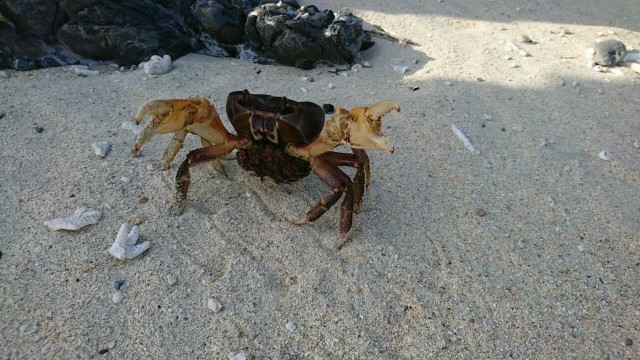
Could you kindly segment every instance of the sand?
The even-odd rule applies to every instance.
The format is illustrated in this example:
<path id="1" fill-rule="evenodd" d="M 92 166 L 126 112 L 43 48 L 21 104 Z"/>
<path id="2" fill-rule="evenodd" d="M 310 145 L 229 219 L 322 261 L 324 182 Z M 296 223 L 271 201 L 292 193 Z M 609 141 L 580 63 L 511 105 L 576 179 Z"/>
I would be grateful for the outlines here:
<path id="1" fill-rule="evenodd" d="M 309 71 L 192 54 L 176 60 L 172 72 L 151 79 L 142 72 L 101 69 L 101 74 L 82 78 L 65 67 L 26 72 L 7 71 L 8 79 L 0 78 L 0 152 L 0 353 L 3 358 L 143 358 L 222 359 L 235 355 L 249 359 L 315 358 L 320 359 L 525 358 L 638 358 L 640 338 L 640 122 L 639 75 L 623 68 L 600 74 L 586 67 L 585 51 L 598 39 L 617 38 L 632 47 L 640 47 L 640 8 L 635 1 L 564 1 L 554 5 L 527 1 L 326 1 L 314 2 L 319 8 L 350 9 L 367 23 L 419 44 L 408 47 L 376 37 L 376 45 L 361 56 L 373 66 L 345 76 L 330 74 L 325 67 Z M 142 148 L 142 157 L 132 157 L 134 133 L 121 128 L 145 99 L 198 96 L 209 98 L 223 114 L 227 92 L 243 90 L 348 107 L 370 105 L 384 98 L 399 101 L 403 111 L 386 116 L 382 128 L 395 145 L 395 153 L 370 152 L 373 177 L 345 248 L 336 250 L 339 206 L 312 224 L 293 226 L 287 219 L 298 217 L 330 190 L 314 175 L 287 186 L 250 176 L 232 160 L 224 160 L 228 179 L 206 165 L 194 169 L 189 201 L 183 216 L 172 215 L 174 173 L 185 152 L 181 150 L 169 171 L 161 171 L 161 155 L 172 136 L 158 137 Z M 124 221 L 141 222 L 141 241 L 150 241 L 151 248 L 136 259 L 119 261 L 107 253 Z M 49 231 L 43 221 L 69 215 L 82 206 L 104 211 L 99 223 L 74 231 Z M 104 160 L 95 155 L 91 143 L 107 140 L 113 145 Z M 452 131 L 451 124 L 462 130 L 479 152 L 470 153 Z M 527 57 L 505 50 L 505 41 L 513 41 L 532 55 Z M 124 279 L 122 303 L 113 304 L 114 282 Z M 210 298 L 217 298 L 223 309 L 215 313 L 207 305 Z M 392 71 L 396 63 L 409 67 L 404 76 Z M 184 148 L 195 149 L 200 143 L 190 136 Z M 519 35 L 528 35 L 535 44 L 517 43 Z M 597 156 L 604 149 L 612 155 L 609 162 Z"/>

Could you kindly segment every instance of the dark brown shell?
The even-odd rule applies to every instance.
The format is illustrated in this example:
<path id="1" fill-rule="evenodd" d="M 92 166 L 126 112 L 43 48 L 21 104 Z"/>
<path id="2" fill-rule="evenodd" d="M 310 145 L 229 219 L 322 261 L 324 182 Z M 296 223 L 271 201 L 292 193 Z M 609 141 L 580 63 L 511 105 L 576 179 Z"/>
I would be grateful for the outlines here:
<path id="1" fill-rule="evenodd" d="M 251 94 L 246 90 L 229 93 L 227 100 L 226 109 L 228 118 L 238 135 L 252 137 L 250 119 L 253 111 L 270 112 L 277 116 L 277 132 L 278 144 L 283 145 L 289 143 L 310 144 L 321 134 L 325 121 L 325 114 L 321 106 L 311 102 L 298 102 L 282 97 L 278 97 L 262 94 Z"/>

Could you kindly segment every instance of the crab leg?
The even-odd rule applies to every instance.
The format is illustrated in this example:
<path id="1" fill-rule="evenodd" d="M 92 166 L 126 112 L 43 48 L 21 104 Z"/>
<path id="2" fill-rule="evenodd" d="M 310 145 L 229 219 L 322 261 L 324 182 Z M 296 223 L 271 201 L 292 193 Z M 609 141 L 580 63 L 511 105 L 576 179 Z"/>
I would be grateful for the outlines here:
<path id="1" fill-rule="evenodd" d="M 369 158 L 364 150 L 354 149 L 353 148 L 354 154 L 331 152 L 325 153 L 320 156 L 321 159 L 334 166 L 348 166 L 356 168 L 356 173 L 353 180 L 354 196 L 354 211 L 357 212 L 359 211 L 364 193 L 364 187 L 369 185 L 370 173 Z"/>
<path id="2" fill-rule="evenodd" d="M 317 158 L 311 160 L 311 165 L 313 170 L 320 178 L 324 182 L 332 189 L 333 193 L 321 198 L 320 201 L 307 212 L 304 220 L 297 223 L 311 222 L 316 220 L 321 216 L 339 200 L 343 193 L 346 193 L 341 206 L 340 229 L 340 237 L 344 238 L 349 231 L 352 225 L 352 221 L 354 202 L 353 185 L 351 179 L 341 170 L 337 166 L 329 164 L 328 162 Z"/>
<path id="3" fill-rule="evenodd" d="M 177 206 L 176 213 L 180 214 L 184 208 L 190 183 L 190 168 L 195 165 L 205 162 L 216 160 L 232 152 L 233 150 L 246 147 L 251 143 L 250 139 L 230 134 L 228 140 L 224 143 L 214 145 L 193 150 L 189 152 L 186 158 L 181 165 L 176 175 L 176 181 L 175 185 L 177 193 L 176 194 Z"/>
<path id="4" fill-rule="evenodd" d="M 165 151 L 163 155 L 163 170 L 167 170 L 170 168 L 171 162 L 175 157 L 179 150 L 183 147 L 184 141 L 189 131 L 183 129 L 175 134 L 170 144 Z"/>

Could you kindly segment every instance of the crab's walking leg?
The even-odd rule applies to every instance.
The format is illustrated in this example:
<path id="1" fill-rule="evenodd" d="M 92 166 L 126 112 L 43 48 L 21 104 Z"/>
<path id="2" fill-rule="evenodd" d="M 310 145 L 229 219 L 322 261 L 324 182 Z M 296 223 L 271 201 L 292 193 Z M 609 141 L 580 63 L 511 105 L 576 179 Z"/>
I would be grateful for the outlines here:
<path id="1" fill-rule="evenodd" d="M 190 167 L 205 162 L 218 159 L 230 153 L 235 149 L 247 147 L 251 143 L 250 139 L 233 135 L 230 135 L 225 143 L 210 146 L 193 150 L 189 152 L 186 158 L 181 165 L 177 173 L 175 186 L 177 191 L 176 195 L 177 205 L 177 214 L 181 213 L 184 207 L 190 183 Z"/>
<path id="2" fill-rule="evenodd" d="M 311 222 L 317 219 L 339 200 L 343 193 L 346 194 L 341 206 L 340 229 L 340 235 L 343 239 L 349 231 L 352 225 L 353 207 L 354 203 L 353 186 L 351 179 L 341 170 L 337 167 L 321 159 L 311 159 L 311 165 L 313 170 L 320 178 L 324 182 L 332 189 L 333 193 L 321 198 L 319 202 L 308 211 L 303 222 L 307 221 Z"/>
<path id="3" fill-rule="evenodd" d="M 365 184 L 370 185 L 364 180 L 370 178 L 369 171 L 369 159 L 365 152 L 361 150 L 354 149 L 354 154 L 333 152 L 329 152 L 319 155 L 321 159 L 334 166 L 347 166 L 356 168 L 356 173 L 353 180 L 354 196 L 354 211 L 357 212 L 359 211 L 364 193 Z M 360 154 L 355 154 L 357 150 Z"/>
<path id="4" fill-rule="evenodd" d="M 224 167 L 220 159 L 219 158 L 214 160 L 211 163 L 212 167 L 218 172 L 228 178 L 228 176 Z M 212 146 L 213 144 L 203 138 L 201 138 L 201 142 L 204 148 L 205 147 Z"/>
<path id="5" fill-rule="evenodd" d="M 179 150 L 183 147 L 184 141 L 188 133 L 188 130 L 183 129 L 175 134 L 170 144 L 165 151 L 163 155 L 163 170 L 168 170 L 170 167 L 172 161 Z"/>

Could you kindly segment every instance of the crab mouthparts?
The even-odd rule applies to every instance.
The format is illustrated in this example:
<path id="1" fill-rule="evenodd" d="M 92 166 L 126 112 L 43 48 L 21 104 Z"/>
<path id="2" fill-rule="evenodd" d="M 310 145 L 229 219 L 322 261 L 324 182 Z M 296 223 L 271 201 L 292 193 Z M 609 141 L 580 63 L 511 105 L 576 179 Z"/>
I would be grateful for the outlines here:
<path id="1" fill-rule="evenodd" d="M 251 119 L 251 133 L 255 140 L 261 140 L 264 136 L 270 141 L 277 144 L 278 143 L 277 130 L 277 123 L 275 119 L 270 117 L 264 117 L 254 114 Z"/>

